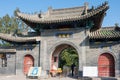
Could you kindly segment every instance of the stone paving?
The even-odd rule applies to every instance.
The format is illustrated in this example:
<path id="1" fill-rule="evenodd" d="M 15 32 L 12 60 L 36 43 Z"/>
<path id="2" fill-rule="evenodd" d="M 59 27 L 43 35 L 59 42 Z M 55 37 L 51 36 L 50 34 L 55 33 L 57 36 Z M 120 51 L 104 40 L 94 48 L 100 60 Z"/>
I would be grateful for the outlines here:
<path id="1" fill-rule="evenodd" d="M 46 78 L 34 79 L 26 78 L 26 76 L 22 75 L 5 75 L 7 76 L 0 75 L 0 80 L 120 80 L 120 78 L 81 78 L 67 77 L 52 77 Z"/>
<path id="2" fill-rule="evenodd" d="M 46 78 L 34 79 L 26 78 L 26 76 L 22 75 L 14 75 L 2 76 L 1 74 L 0 79 L 1 80 L 78 80 L 76 78 L 66 77 L 54 77 Z"/>

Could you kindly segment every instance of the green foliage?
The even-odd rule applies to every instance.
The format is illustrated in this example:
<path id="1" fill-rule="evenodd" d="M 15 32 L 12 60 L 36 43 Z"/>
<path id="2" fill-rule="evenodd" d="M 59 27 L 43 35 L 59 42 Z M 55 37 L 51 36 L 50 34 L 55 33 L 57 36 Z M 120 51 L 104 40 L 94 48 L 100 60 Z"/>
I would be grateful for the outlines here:
<path id="1" fill-rule="evenodd" d="M 8 33 L 6 34 L 14 33 L 14 31 L 18 29 L 18 25 L 17 20 L 15 17 L 11 17 L 7 14 L 8 15 L 3 16 L 0 21 L 0 33 Z"/>
<path id="2" fill-rule="evenodd" d="M 61 67 L 62 69 L 63 65 L 70 66 L 71 66 L 74 62 L 77 67 L 78 65 L 78 60 L 79 58 L 76 50 L 75 49 L 70 47 L 71 48 L 67 48 L 62 51 L 60 55 L 60 59 L 59 57 L 60 61 L 59 59 L 60 63 L 59 61 L 59 67 Z"/>
<path id="3" fill-rule="evenodd" d="M 12 45 L 8 42 L 6 42 L 2 40 L 1 39 L 0 46 L 5 46 L 3 47 L 7 46 L 11 46 Z"/>
<path id="4" fill-rule="evenodd" d="M 1 18 L 0 19 L 0 33 L 12 34 L 13 36 L 16 35 L 20 35 L 24 32 L 28 32 L 30 29 L 24 22 L 16 18 L 17 14 L 17 12 L 21 12 L 20 11 L 18 7 L 14 12 L 14 16 L 10 16 L 7 14 Z M 7 45 L 9 44 L 4 42 L 6 41 L 0 41 L 0 45 Z"/>

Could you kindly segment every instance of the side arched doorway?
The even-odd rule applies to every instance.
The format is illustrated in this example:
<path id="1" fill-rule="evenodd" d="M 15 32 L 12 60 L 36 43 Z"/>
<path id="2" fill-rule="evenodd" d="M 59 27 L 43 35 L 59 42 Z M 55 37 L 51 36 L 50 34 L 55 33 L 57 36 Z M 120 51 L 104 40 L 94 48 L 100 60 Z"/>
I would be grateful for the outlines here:
<path id="1" fill-rule="evenodd" d="M 68 44 L 61 44 L 56 47 L 55 48 L 54 52 L 52 53 L 51 60 L 51 70 L 53 70 L 59 68 L 63 69 L 63 66 L 67 66 L 70 70 L 71 68 L 71 66 L 74 62 L 76 66 L 77 67 L 76 72 L 77 73 L 79 65 L 79 58 L 77 50 L 72 46 Z"/>
<path id="2" fill-rule="evenodd" d="M 100 55 L 98 61 L 98 75 L 101 77 L 114 77 L 115 75 L 115 62 L 114 58 L 111 54 L 107 53 L 104 53 Z"/>
<path id="3" fill-rule="evenodd" d="M 30 68 L 30 67 L 34 66 L 34 58 L 30 55 L 25 55 L 24 60 L 24 69 L 23 70 L 24 74 L 28 74 L 28 72 Z"/>

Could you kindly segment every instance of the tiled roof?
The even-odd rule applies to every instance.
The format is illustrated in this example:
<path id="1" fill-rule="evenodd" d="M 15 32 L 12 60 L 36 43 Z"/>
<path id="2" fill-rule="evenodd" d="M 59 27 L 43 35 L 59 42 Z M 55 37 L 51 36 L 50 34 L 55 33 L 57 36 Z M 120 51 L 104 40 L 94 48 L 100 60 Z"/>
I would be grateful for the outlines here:
<path id="1" fill-rule="evenodd" d="M 84 15 L 85 9 L 86 6 L 72 8 L 58 9 L 49 9 L 47 13 L 33 14 L 34 15 L 26 14 L 18 12 L 17 13 L 18 18 L 19 18 L 26 21 L 35 23 L 48 24 L 55 23 L 66 22 L 73 21 L 77 21 L 92 17 L 93 16 L 102 12 L 104 12 L 109 8 L 107 3 L 102 4 L 104 5 L 98 7 L 95 9 L 91 10 L 87 10 L 87 13 L 85 14 Z"/>
<path id="2" fill-rule="evenodd" d="M 102 28 L 98 30 L 91 32 L 90 31 L 89 38 L 91 40 L 120 40 L 120 28 L 118 27 L 106 27 Z"/>
<path id="3" fill-rule="evenodd" d="M 23 43 L 35 42 L 39 40 L 41 39 L 38 37 L 39 38 L 35 37 L 18 37 L 12 36 L 8 34 L 6 34 L 0 33 L 0 39 L 10 42 Z"/>

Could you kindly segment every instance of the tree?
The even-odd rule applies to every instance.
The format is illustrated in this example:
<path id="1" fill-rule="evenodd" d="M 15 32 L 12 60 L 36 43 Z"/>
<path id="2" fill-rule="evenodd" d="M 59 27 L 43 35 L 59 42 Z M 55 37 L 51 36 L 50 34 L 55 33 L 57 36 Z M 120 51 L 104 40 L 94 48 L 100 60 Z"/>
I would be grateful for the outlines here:
<path id="1" fill-rule="evenodd" d="M 79 60 L 77 52 L 74 48 L 69 47 L 71 48 L 67 48 L 62 51 L 60 55 L 60 59 L 59 57 L 60 61 L 59 59 L 60 63 L 59 61 L 59 67 L 61 67 L 62 69 L 63 65 L 70 66 L 71 66 L 74 62 L 77 67 L 78 65 L 78 58 Z"/>
<path id="2" fill-rule="evenodd" d="M 14 12 L 14 16 L 11 16 L 11 17 L 7 14 L 1 18 L 0 19 L 0 33 L 5 33 L 10 34 L 14 36 L 18 35 L 19 36 L 23 34 L 21 33 L 27 32 L 31 30 L 31 28 L 30 28 L 22 21 L 16 18 L 17 14 L 17 12 L 21 12 L 20 11 L 18 7 Z M 7 43 L 5 41 L 1 41 L 0 44 L 6 45 Z"/>

